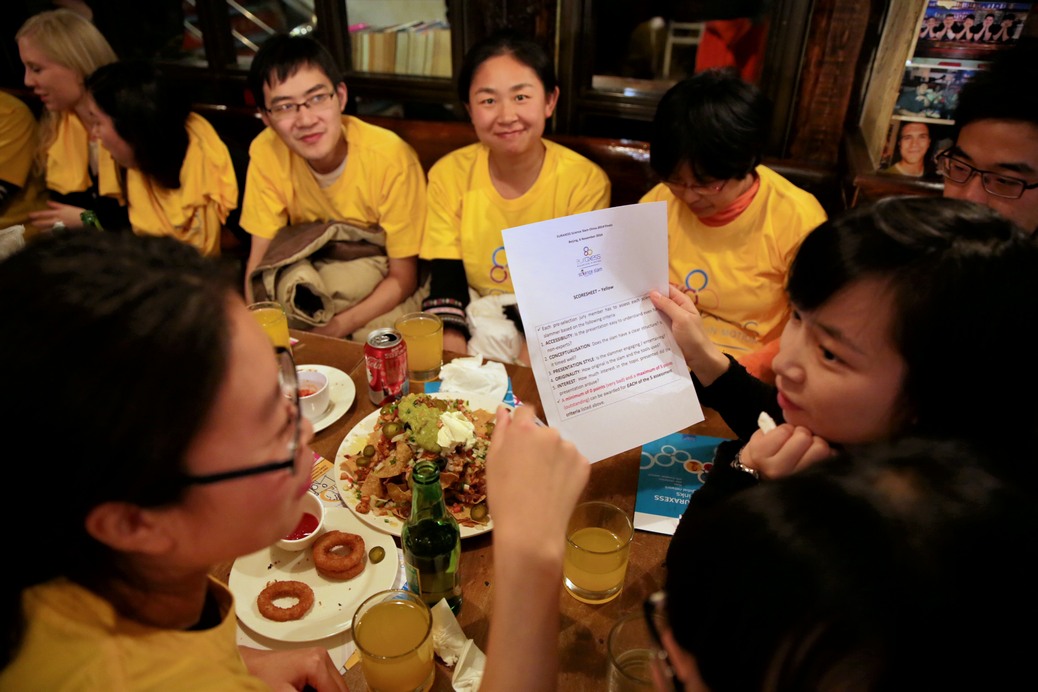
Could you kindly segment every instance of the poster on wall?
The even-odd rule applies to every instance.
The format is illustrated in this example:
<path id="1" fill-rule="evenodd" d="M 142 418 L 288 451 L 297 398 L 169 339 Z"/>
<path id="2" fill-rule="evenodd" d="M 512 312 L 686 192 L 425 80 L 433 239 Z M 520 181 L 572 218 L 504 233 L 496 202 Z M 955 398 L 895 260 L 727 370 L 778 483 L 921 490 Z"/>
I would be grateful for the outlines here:
<path id="1" fill-rule="evenodd" d="M 995 53 L 1013 45 L 1019 40 L 1028 15 L 1032 10 L 1033 2 L 980 2 L 929 0 L 919 28 L 914 57 L 919 58 L 947 58 L 967 60 L 991 60 Z"/>
<path id="2" fill-rule="evenodd" d="M 894 116 L 891 120 L 881 159 L 879 173 L 887 175 L 896 175 L 935 181 L 941 180 L 936 168 L 935 156 L 947 149 L 953 144 L 952 133 L 954 127 L 950 124 L 938 124 L 923 118 Z"/>
<path id="3" fill-rule="evenodd" d="M 944 60 L 929 58 L 917 58 L 909 61 L 906 66 L 898 97 L 894 109 L 894 115 L 925 120 L 937 124 L 952 124 L 954 112 L 957 106 L 959 93 L 963 85 L 973 77 L 978 70 L 985 69 L 988 63 L 969 60 Z"/>

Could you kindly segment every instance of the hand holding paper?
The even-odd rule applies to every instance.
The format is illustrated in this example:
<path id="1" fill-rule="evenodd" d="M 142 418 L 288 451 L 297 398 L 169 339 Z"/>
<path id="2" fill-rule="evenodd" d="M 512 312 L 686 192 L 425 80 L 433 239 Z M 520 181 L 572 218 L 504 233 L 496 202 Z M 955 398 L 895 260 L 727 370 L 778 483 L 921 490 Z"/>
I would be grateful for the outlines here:
<path id="1" fill-rule="evenodd" d="M 665 202 L 611 208 L 565 217 L 503 231 L 509 269 L 523 317 L 532 366 L 548 423 L 557 428 L 594 462 L 704 420 L 682 355 L 665 320 L 648 298 L 650 291 L 667 292 L 667 234 Z"/>

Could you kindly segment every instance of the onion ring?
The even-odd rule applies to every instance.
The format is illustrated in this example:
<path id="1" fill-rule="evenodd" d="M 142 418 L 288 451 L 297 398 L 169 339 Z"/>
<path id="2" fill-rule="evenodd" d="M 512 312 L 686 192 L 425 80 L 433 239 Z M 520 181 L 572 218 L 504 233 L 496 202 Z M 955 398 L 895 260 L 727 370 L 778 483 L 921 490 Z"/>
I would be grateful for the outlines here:
<path id="1" fill-rule="evenodd" d="M 367 561 L 367 557 L 364 540 L 361 536 L 336 530 L 327 532 L 318 538 L 313 545 L 312 552 L 314 564 L 319 574 L 327 578 L 343 580 L 352 578 L 360 574 L 365 568 Z M 342 551 L 335 551 L 336 548 L 342 548 Z"/>
<path id="2" fill-rule="evenodd" d="M 300 581 L 285 580 L 287 581 L 275 581 L 268 583 L 258 596 L 257 603 L 260 614 L 264 617 L 273 621 L 284 622 L 301 619 L 310 610 L 314 603 L 314 593 L 310 586 Z M 278 606 L 274 601 L 281 598 L 289 598 L 289 597 L 297 599 L 297 603 L 288 607 Z"/>

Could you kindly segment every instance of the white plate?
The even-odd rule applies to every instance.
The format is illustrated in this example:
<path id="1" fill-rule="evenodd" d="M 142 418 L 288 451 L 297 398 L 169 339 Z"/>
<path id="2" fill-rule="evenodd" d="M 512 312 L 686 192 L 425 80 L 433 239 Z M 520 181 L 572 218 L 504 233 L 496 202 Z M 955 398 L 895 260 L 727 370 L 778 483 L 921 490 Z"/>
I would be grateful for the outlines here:
<path id="1" fill-rule="evenodd" d="M 329 379 L 330 393 L 329 405 L 324 413 L 312 421 L 314 432 L 318 432 L 326 428 L 341 418 L 348 410 L 356 398 L 356 387 L 351 377 L 341 370 L 328 366 L 316 364 L 303 364 L 297 367 L 301 370 L 313 370 L 323 374 Z"/>
<path id="2" fill-rule="evenodd" d="M 354 490 L 354 486 L 351 480 L 341 478 L 340 464 L 348 453 L 357 453 L 364 445 L 364 441 L 374 429 L 379 413 L 378 409 L 360 421 L 345 437 L 336 454 L 334 473 L 340 496 L 344 504 L 351 510 L 355 510 L 359 500 Z M 498 405 L 511 406 L 484 394 L 468 395 L 453 392 L 447 393 L 435 392 L 428 395 L 439 398 L 467 400 L 470 408 L 495 412 Z M 368 525 L 381 531 L 387 531 L 396 537 L 401 535 L 403 521 L 392 515 L 381 515 L 370 513 L 355 513 L 355 516 Z M 461 538 L 465 538 L 483 534 L 494 528 L 492 518 L 484 525 L 475 527 L 459 525 Z"/>
<path id="3" fill-rule="evenodd" d="M 316 640 L 350 629 L 355 610 L 365 598 L 379 591 L 393 588 L 399 566 L 399 556 L 393 537 L 373 530 L 356 519 L 352 512 L 344 508 L 325 505 L 325 530 L 339 530 L 363 536 L 366 552 L 376 545 L 385 548 L 385 558 L 377 564 L 368 563 L 363 572 L 353 579 L 341 581 L 320 576 L 313 565 L 311 549 L 291 553 L 272 546 L 237 559 L 232 566 L 228 584 L 235 598 L 236 612 L 240 622 L 254 632 L 278 641 L 299 642 Z M 263 617 L 259 612 L 257 600 L 259 594 L 272 580 L 296 580 L 308 584 L 314 590 L 315 602 L 310 612 L 297 621 L 277 622 Z"/>

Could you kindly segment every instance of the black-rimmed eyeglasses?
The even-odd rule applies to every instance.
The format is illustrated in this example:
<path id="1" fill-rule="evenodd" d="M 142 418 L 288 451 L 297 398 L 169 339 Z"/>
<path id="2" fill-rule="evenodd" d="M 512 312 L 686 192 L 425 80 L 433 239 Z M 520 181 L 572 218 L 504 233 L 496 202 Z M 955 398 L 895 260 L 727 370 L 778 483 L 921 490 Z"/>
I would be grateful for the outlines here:
<path id="1" fill-rule="evenodd" d="M 277 353 L 279 368 L 279 383 L 284 396 L 292 408 L 292 436 L 288 442 L 286 459 L 249 467 L 201 475 L 185 474 L 182 478 L 183 485 L 206 485 L 245 477 L 288 469 L 294 474 L 302 420 L 296 367 L 291 353 L 286 349 L 278 348 Z"/>
<path id="2" fill-rule="evenodd" d="M 663 591 L 658 591 L 649 595 L 643 603 L 643 611 L 648 630 L 652 638 L 656 649 L 653 664 L 666 681 L 670 681 L 668 687 L 676 692 L 683 692 L 683 686 L 677 678 L 670 663 L 668 655 L 662 641 L 659 623 L 665 620 L 664 609 L 667 594 Z"/>
<path id="3" fill-rule="evenodd" d="M 312 95 L 301 102 L 280 102 L 270 108 L 265 108 L 266 112 L 273 118 L 277 120 L 282 120 L 295 117 L 300 111 L 304 107 L 313 112 L 325 109 L 333 105 L 333 100 L 336 95 L 334 92 L 322 92 Z"/>
<path id="4" fill-rule="evenodd" d="M 938 167 L 938 172 L 944 177 L 957 184 L 966 184 L 976 175 L 980 175 L 983 188 L 988 194 L 1009 199 L 1019 199 L 1026 190 L 1038 188 L 1038 183 L 1029 183 L 1025 180 L 990 171 L 978 169 L 971 165 L 953 157 L 948 150 L 937 155 L 936 160 Z"/>

